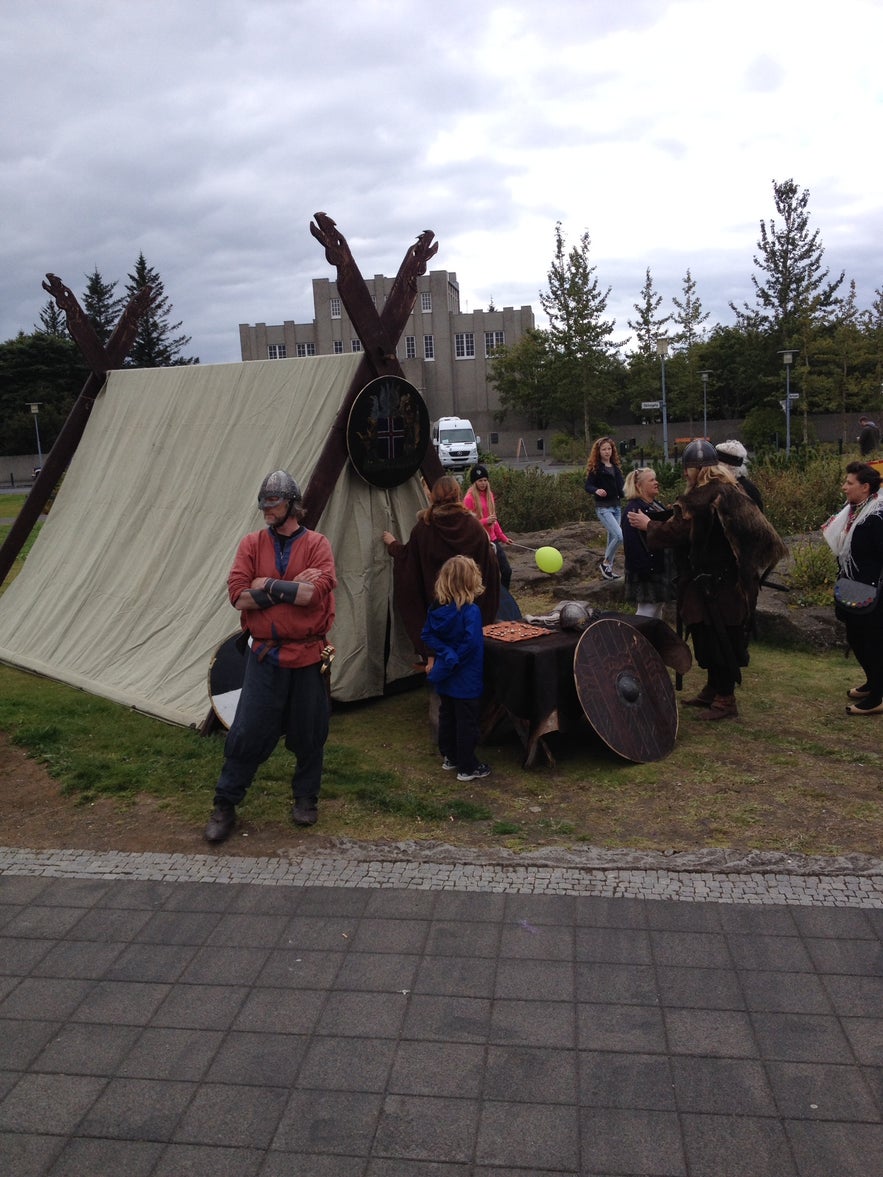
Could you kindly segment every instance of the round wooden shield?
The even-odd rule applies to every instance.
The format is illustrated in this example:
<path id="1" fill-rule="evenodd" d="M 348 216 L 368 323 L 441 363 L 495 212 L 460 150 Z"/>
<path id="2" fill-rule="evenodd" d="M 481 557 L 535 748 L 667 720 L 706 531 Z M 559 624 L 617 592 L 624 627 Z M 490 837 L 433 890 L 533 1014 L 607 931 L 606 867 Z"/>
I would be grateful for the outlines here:
<path id="1" fill-rule="evenodd" d="M 579 702 L 591 726 L 610 748 L 625 759 L 640 763 L 664 759 L 674 748 L 678 725 L 678 713 L 674 688 L 663 660 L 648 640 L 634 627 L 616 619 L 608 618 L 591 621 L 579 640 L 574 657 L 574 677 Z"/>
<path id="2" fill-rule="evenodd" d="M 241 642 L 242 632 L 238 630 L 223 641 L 216 649 L 209 667 L 208 678 L 208 686 L 212 709 L 222 724 L 229 729 L 235 716 L 245 675 L 245 656 L 237 644 Z"/>
<path id="3" fill-rule="evenodd" d="M 371 381 L 360 391 L 350 411 L 347 428 L 347 448 L 354 468 L 365 481 L 378 488 L 391 488 L 405 483 L 421 468 L 429 445 L 429 414 L 425 403 L 418 390 L 406 380 L 397 376 L 384 376 Z"/>

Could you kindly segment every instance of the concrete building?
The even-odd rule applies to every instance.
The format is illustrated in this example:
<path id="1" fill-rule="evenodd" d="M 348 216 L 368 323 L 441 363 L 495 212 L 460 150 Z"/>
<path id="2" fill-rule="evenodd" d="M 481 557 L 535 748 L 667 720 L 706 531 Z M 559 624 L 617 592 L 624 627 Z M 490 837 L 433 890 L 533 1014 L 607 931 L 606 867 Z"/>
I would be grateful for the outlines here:
<path id="1" fill-rule="evenodd" d="M 482 440 L 482 448 L 492 448 L 501 454 L 515 451 L 519 434 L 525 432 L 514 417 L 506 422 L 505 431 L 493 418 L 499 407 L 498 395 L 488 380 L 488 358 L 496 346 L 513 344 L 535 323 L 532 306 L 462 312 L 456 273 L 440 270 L 419 277 L 416 304 L 396 350 L 406 378 L 422 392 L 432 419 L 451 414 L 469 418 Z M 336 283 L 327 279 L 313 279 L 314 320 L 310 323 L 240 324 L 241 357 L 245 361 L 336 354 L 362 350 L 360 342 L 338 294 Z M 378 274 L 365 282 L 380 312 L 394 280 Z"/>

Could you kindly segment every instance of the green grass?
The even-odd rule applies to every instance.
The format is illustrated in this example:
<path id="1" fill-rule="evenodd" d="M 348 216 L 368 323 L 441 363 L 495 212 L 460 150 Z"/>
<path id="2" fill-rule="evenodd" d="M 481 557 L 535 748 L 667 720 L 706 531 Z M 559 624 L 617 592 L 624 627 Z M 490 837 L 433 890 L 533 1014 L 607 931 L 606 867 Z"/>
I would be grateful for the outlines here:
<path id="1" fill-rule="evenodd" d="M 856 679 L 855 666 L 840 655 L 805 654 L 757 645 L 738 700 L 743 718 L 737 723 L 703 724 L 684 711 L 675 749 L 663 762 L 631 765 L 606 749 L 589 729 L 548 738 L 558 764 L 521 768 L 521 746 L 510 732 L 497 731 L 480 752 L 494 767 L 490 778 L 461 786 L 442 770 L 430 733 L 426 689 L 364 703 L 335 707 L 327 749 L 322 811 L 322 834 L 370 841 L 418 839 L 517 849 L 585 844 L 645 849 L 748 848 L 815 854 L 879 853 L 883 842 L 881 723 L 845 715 L 845 689 Z M 0 666 L 0 730 L 47 768 L 62 790 L 81 805 L 109 795 L 122 807 L 147 794 L 184 826 L 198 828 L 205 819 L 223 753 L 223 738 L 174 727 L 66 686 Z M 280 746 L 258 775 L 241 813 L 251 831 L 278 831 L 280 843 L 291 836 L 287 821 L 292 757 Z"/>

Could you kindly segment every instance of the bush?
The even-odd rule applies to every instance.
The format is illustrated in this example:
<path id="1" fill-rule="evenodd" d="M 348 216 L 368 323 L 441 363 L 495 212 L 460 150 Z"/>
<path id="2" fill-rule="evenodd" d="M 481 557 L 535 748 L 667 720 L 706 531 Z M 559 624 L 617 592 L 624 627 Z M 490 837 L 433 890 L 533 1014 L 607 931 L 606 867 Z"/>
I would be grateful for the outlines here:
<path id="1" fill-rule="evenodd" d="M 767 517 L 775 528 L 783 535 L 794 535 L 817 530 L 826 519 L 843 505 L 842 485 L 843 475 L 842 459 L 836 455 L 808 449 L 792 455 L 790 462 L 782 453 L 770 455 L 749 468 L 749 475 L 763 495 Z"/>
<path id="2" fill-rule="evenodd" d="M 810 541 L 796 545 L 793 550 L 793 565 L 790 575 L 790 581 L 794 603 L 801 606 L 814 605 L 818 606 L 831 605 L 834 585 L 838 568 L 836 558 L 826 542 L 822 541 Z"/>
<path id="3" fill-rule="evenodd" d="M 545 530 L 566 523 L 582 521 L 594 516 L 593 506 L 584 490 L 584 476 L 578 470 L 549 475 L 537 467 L 515 470 L 500 466 L 493 471 L 492 487 L 497 503 L 497 509 L 504 531 L 524 532 Z"/>

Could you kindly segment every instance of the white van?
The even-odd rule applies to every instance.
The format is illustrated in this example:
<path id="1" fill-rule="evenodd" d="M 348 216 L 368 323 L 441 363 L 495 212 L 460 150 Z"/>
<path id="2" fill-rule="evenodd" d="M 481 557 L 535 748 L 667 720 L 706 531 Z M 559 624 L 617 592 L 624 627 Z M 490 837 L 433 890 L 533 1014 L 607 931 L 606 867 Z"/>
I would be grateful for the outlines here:
<path id="1" fill-rule="evenodd" d="M 466 469 L 478 462 L 478 446 L 481 440 L 475 433 L 469 420 L 456 417 L 442 417 L 431 425 L 431 438 L 442 466 L 446 469 Z"/>

